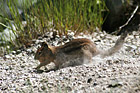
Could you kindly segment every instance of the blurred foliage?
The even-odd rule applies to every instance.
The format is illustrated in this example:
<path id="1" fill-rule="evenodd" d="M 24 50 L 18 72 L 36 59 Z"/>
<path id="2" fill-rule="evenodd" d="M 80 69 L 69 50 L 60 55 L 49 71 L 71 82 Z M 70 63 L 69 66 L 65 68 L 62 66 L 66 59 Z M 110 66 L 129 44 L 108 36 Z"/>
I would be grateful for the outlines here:
<path id="1" fill-rule="evenodd" d="M 57 31 L 57 32 L 61 37 L 61 35 L 65 35 L 67 36 L 68 31 L 71 31 L 75 33 L 75 35 L 80 33 L 81 32 L 93 32 L 98 28 L 100 29 L 104 21 L 103 18 L 103 12 L 106 8 L 105 3 L 104 4 L 103 0 L 35 0 L 31 2 L 29 1 L 31 0 L 6 0 L 7 2 L 8 9 L 10 12 L 11 20 L 10 18 L 6 16 L 0 15 L 0 18 L 2 18 L 3 22 L 7 21 L 9 25 L 8 25 L 11 30 L 12 30 L 16 37 L 16 39 L 15 41 L 11 40 L 10 43 L 11 44 L 15 47 L 21 47 L 21 46 L 30 44 L 32 39 L 34 39 L 41 35 L 45 34 L 45 32 L 52 31 Z M 26 21 L 26 25 L 23 25 L 23 20 L 25 20 Z M 20 13 L 19 9 L 23 10 L 22 11 L 22 13 Z M 16 29 L 13 29 L 13 23 L 15 27 L 14 28 Z M 5 23 L 1 23 L 0 26 L 1 24 L 3 25 Z M 8 11 L 3 11 L 6 12 Z M 3 40 L 5 39 L 0 39 Z"/>

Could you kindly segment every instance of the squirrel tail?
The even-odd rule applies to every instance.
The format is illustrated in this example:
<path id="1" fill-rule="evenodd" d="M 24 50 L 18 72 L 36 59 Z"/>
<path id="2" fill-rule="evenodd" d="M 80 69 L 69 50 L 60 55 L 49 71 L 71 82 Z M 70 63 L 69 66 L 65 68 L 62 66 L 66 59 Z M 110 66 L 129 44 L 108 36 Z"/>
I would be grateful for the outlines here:
<path id="1" fill-rule="evenodd" d="M 119 39 L 118 37 L 118 39 L 113 47 L 105 51 L 101 52 L 100 53 L 101 57 L 103 58 L 107 56 L 110 56 L 115 53 L 119 50 L 120 50 L 123 45 L 125 41 L 125 39 L 127 36 L 128 32 L 126 31 L 124 31 L 121 35 Z"/>

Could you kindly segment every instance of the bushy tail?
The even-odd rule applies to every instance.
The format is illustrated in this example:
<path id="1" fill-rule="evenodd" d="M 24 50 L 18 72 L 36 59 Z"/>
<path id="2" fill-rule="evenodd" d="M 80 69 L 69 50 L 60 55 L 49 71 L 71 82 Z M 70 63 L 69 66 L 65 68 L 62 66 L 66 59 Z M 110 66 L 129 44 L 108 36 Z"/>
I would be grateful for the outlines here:
<path id="1" fill-rule="evenodd" d="M 107 56 L 110 56 L 119 50 L 120 50 L 123 45 L 124 42 L 126 37 L 127 37 L 127 33 L 128 33 L 126 30 L 125 32 L 121 34 L 120 38 L 118 38 L 118 39 L 113 47 L 103 52 L 100 52 L 101 57 L 103 57 L 103 58 Z"/>

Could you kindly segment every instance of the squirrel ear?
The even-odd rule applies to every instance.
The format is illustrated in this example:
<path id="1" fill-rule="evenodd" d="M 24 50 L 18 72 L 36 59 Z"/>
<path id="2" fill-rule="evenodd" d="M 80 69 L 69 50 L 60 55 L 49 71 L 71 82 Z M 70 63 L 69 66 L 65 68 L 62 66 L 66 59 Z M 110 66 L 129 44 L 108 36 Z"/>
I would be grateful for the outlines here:
<path id="1" fill-rule="evenodd" d="M 48 48 L 48 44 L 46 42 L 42 42 L 42 45 L 41 46 Z"/>

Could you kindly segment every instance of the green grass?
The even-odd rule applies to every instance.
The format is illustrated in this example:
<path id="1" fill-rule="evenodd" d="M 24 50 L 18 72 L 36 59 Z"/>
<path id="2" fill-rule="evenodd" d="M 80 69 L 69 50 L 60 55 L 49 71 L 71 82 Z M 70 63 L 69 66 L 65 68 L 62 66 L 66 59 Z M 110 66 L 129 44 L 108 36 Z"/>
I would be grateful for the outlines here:
<path id="1" fill-rule="evenodd" d="M 12 15 L 13 20 L 8 19 L 7 17 L 1 16 L 0 17 L 4 20 L 9 23 L 9 28 L 17 35 L 17 37 L 15 41 L 12 40 L 10 41 L 13 46 L 17 45 L 16 46 L 17 48 L 22 46 L 31 40 L 38 37 L 39 35 L 43 35 L 46 32 L 50 31 L 55 31 L 57 30 L 59 35 L 66 35 L 66 37 L 69 30 L 75 33 L 75 35 L 76 35 L 82 32 L 88 32 L 92 33 L 92 32 L 96 31 L 96 27 L 101 28 L 102 25 L 104 21 L 103 18 L 103 12 L 106 8 L 105 3 L 104 4 L 103 0 L 37 0 L 37 3 L 34 4 L 28 0 L 24 0 L 26 1 L 21 3 L 23 4 L 17 4 L 20 3 L 16 0 L 9 0 L 9 2 L 7 2 L 7 4 Z M 22 18 L 18 11 L 19 6 L 22 7 L 22 8 L 24 12 L 24 19 L 25 19 L 27 23 L 26 26 L 23 26 L 22 23 Z M 16 30 L 13 29 L 11 24 L 10 23 L 13 22 L 16 28 Z M 3 25 L 3 23 L 0 24 L 1 25 Z"/>

